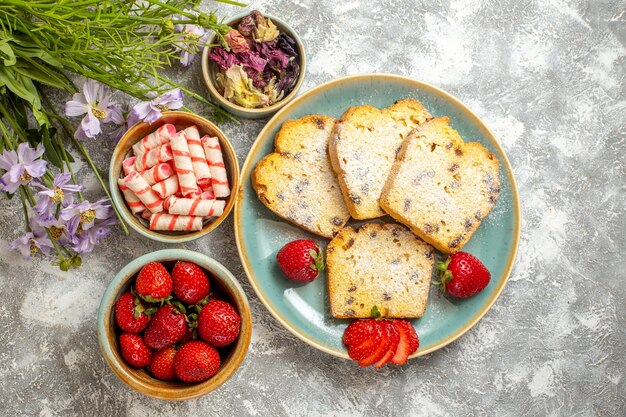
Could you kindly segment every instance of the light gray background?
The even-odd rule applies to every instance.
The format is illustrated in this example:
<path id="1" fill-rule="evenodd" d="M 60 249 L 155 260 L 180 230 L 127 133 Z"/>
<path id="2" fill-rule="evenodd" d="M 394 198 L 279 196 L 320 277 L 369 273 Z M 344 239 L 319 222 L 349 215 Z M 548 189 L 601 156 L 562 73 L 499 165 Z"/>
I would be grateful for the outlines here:
<path id="1" fill-rule="evenodd" d="M 0 213 L 0 275 L 2 284 L 0 310 L 0 414 L 8 416 L 99 415 L 113 416 L 312 415 L 442 416 L 447 415 L 626 416 L 626 355 L 625 276 L 620 254 L 625 245 L 625 71 L 626 3 L 622 1 L 539 0 L 447 1 L 262 1 L 253 2 L 253 6 L 289 21 L 305 41 L 310 65 L 302 91 L 339 76 L 368 72 L 393 72 L 430 82 L 452 93 L 471 107 L 499 137 L 513 165 L 521 194 L 523 225 L 519 254 L 511 279 L 493 308 L 475 328 L 446 348 L 401 367 L 374 371 L 321 353 L 292 336 L 278 324 L 256 298 L 239 263 L 231 218 L 207 238 L 183 246 L 218 258 L 240 279 L 251 301 L 254 320 L 252 344 L 242 368 L 220 390 L 201 399 L 177 404 L 148 399 L 132 391 L 114 375 L 101 357 L 96 338 L 96 314 L 101 294 L 117 270 L 137 256 L 167 246 L 116 230 L 79 271 L 64 274 L 44 260 L 25 262 L 7 248 L 23 227 L 17 203 L 3 201 Z M 244 121 L 241 126 L 223 125 L 242 161 L 264 121 Z M 205 94 L 198 61 L 189 71 L 174 69 L 174 76 Z M 105 170 L 114 146 L 103 139 L 89 143 L 98 165 Z M 238 8 L 204 2 L 206 11 L 217 7 L 222 17 L 241 12 Z M 85 183 L 95 191 L 97 183 L 88 175 Z"/>

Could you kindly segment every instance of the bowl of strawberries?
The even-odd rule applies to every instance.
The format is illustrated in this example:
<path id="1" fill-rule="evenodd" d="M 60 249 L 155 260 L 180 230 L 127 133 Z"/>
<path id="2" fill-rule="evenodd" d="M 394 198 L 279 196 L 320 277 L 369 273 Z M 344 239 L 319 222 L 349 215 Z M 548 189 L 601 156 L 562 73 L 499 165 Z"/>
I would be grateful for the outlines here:
<path id="1" fill-rule="evenodd" d="M 236 372 L 247 352 L 251 335 L 251 318 L 249 305 L 245 293 L 233 275 L 221 264 L 208 256 L 192 251 L 177 249 L 167 249 L 146 254 L 132 261 L 121 270 L 109 285 L 101 301 L 98 319 L 99 344 L 103 355 L 114 372 L 132 388 L 151 397 L 170 400 L 184 400 L 202 396 L 218 388 Z"/>

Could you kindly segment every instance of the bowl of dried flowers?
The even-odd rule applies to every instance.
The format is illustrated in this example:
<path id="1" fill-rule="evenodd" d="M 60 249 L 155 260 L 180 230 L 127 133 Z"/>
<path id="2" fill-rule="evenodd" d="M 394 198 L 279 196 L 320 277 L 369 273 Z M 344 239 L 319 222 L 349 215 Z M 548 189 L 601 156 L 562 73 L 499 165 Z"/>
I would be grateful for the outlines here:
<path id="1" fill-rule="evenodd" d="M 299 37 L 288 25 L 277 18 L 255 10 L 232 18 L 226 24 L 232 28 L 225 36 L 216 34 L 209 41 L 203 52 L 202 62 L 203 76 L 212 97 L 221 106 L 236 116 L 244 118 L 260 118 L 269 117 L 294 98 L 303 81 L 306 70 L 306 60 L 304 47 Z"/>

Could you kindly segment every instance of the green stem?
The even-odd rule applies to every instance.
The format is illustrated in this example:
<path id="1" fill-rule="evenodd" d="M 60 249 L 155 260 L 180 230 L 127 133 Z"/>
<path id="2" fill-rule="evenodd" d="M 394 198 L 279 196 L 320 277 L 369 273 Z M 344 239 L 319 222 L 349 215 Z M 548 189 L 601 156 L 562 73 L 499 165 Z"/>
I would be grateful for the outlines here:
<path id="1" fill-rule="evenodd" d="M 27 231 L 31 232 L 30 224 L 29 220 L 28 210 L 26 201 L 25 192 L 22 185 L 21 187 L 20 185 L 20 197 L 22 204 L 24 217 L 27 230 Z"/>
<path id="2" fill-rule="evenodd" d="M 2 133 L 4 147 L 10 150 L 14 150 L 15 148 L 14 144 L 10 141 L 10 136 L 11 136 L 6 127 L 6 125 L 2 121 L 0 118 L 0 130 Z"/>

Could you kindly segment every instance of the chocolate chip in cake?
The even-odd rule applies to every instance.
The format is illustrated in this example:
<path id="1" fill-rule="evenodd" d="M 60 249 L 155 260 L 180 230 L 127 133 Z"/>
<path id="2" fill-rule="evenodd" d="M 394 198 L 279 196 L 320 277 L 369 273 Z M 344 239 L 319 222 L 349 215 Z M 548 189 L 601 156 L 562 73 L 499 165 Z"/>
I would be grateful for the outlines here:
<path id="1" fill-rule="evenodd" d="M 429 224 L 425 224 L 423 227 L 424 232 L 427 234 L 432 234 L 434 230 L 433 226 Z"/>
<path id="2" fill-rule="evenodd" d="M 318 129 L 323 130 L 325 126 L 323 120 L 319 118 L 315 118 L 314 120 L 316 125 Z"/>
<path id="3" fill-rule="evenodd" d="M 460 148 L 456 148 L 458 149 L 455 149 L 455 154 L 460 157 L 461 156 L 463 156 L 463 152 Z"/>
<path id="4" fill-rule="evenodd" d="M 283 192 L 278 192 L 276 195 L 278 199 L 281 199 L 279 200 L 283 201 L 285 200 L 285 196 Z"/>
<path id="5" fill-rule="evenodd" d="M 405 199 L 404 204 L 404 212 L 406 212 L 410 210 L 411 204 L 411 200 L 407 199 Z"/>
<path id="6" fill-rule="evenodd" d="M 496 202 L 496 197 L 494 195 L 490 195 L 488 200 L 490 204 L 494 205 Z"/>
<path id="7" fill-rule="evenodd" d="M 434 178 L 435 176 L 435 171 L 432 169 L 428 169 L 430 170 L 426 171 L 426 175 L 430 178 Z"/>
<path id="8" fill-rule="evenodd" d="M 355 311 L 351 309 L 344 311 L 344 314 L 348 316 L 353 316 L 355 315 Z"/>
<path id="9" fill-rule="evenodd" d="M 472 223 L 471 219 L 467 218 L 464 223 L 464 227 L 465 231 L 469 232 L 471 229 L 473 225 L 473 221 Z"/>
<path id="10" fill-rule="evenodd" d="M 451 149 L 453 145 L 452 142 L 448 142 L 447 144 L 446 142 L 445 148 L 447 149 Z"/>
<path id="11" fill-rule="evenodd" d="M 453 172 L 454 172 L 459 169 L 459 165 L 455 163 L 451 165 L 448 169 L 448 171 Z"/>
<path id="12" fill-rule="evenodd" d="M 351 305 L 354 301 L 354 297 L 350 297 L 346 300 L 345 304 L 347 305 Z"/>
<path id="13" fill-rule="evenodd" d="M 337 217 L 334 217 L 331 221 L 332 224 L 339 226 L 343 224 L 343 220 Z"/>
<path id="14" fill-rule="evenodd" d="M 432 251 L 428 249 L 424 251 L 424 255 L 429 259 L 432 259 L 433 257 L 434 256 Z"/>
<path id="15" fill-rule="evenodd" d="M 388 301 L 389 301 L 393 298 L 386 292 L 383 292 L 382 295 L 383 300 Z"/>
<path id="16" fill-rule="evenodd" d="M 479 211 L 478 211 L 474 214 L 474 217 L 477 221 L 481 221 L 482 219 L 482 213 Z"/>
<path id="17" fill-rule="evenodd" d="M 377 237 L 377 233 L 378 232 L 374 231 L 370 233 L 370 238 L 373 239 Z"/>
<path id="18" fill-rule="evenodd" d="M 310 183 L 308 179 L 306 178 L 304 178 L 298 182 L 295 186 L 295 189 L 296 193 L 300 194 L 301 193 L 308 187 Z"/>
<path id="19" fill-rule="evenodd" d="M 353 292 L 358 288 L 355 285 L 351 285 L 348 289 L 347 291 L 349 292 Z"/>
<path id="20" fill-rule="evenodd" d="M 361 204 L 361 198 L 358 196 L 354 194 L 350 194 L 350 199 L 352 200 L 354 204 L 359 205 Z"/>
<path id="21" fill-rule="evenodd" d="M 342 247 L 344 250 L 348 250 L 349 249 L 353 246 L 355 242 L 354 238 L 352 238 L 348 240 Z"/>
<path id="22" fill-rule="evenodd" d="M 458 246 L 464 237 L 463 235 L 459 235 L 451 241 L 448 245 L 450 248 L 454 248 L 458 247 Z"/>

